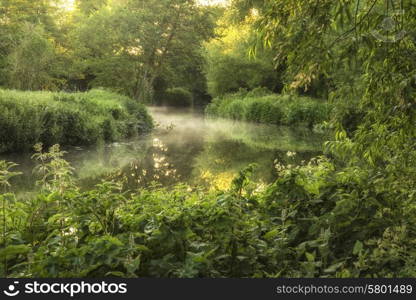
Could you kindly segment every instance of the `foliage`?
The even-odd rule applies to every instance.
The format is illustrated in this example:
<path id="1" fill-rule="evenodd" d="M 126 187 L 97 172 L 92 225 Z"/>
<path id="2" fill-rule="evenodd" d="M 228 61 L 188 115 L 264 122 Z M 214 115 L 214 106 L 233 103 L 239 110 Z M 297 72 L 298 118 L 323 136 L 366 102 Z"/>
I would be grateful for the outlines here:
<path id="1" fill-rule="evenodd" d="M 343 0 L 234 0 L 232 9 L 241 23 L 232 23 L 227 15 L 219 21 L 218 36 L 213 40 L 213 25 L 219 14 L 199 8 L 192 0 L 110 1 L 80 1 L 69 27 L 57 15 L 50 1 L 22 1 L 0 0 L 0 78 L 2 85 L 27 89 L 55 89 L 62 85 L 60 61 L 67 60 L 69 68 L 63 77 L 75 87 L 105 86 L 142 100 L 151 101 L 153 92 L 181 86 L 193 92 L 204 93 L 205 83 L 201 76 L 202 56 L 206 59 L 205 70 L 209 92 L 217 97 L 207 109 L 207 115 L 264 123 L 291 125 L 303 123 L 312 126 L 330 119 L 335 134 L 326 144 L 326 156 L 295 167 L 276 161 L 277 180 L 269 186 L 256 186 L 249 178 L 254 171 L 254 165 L 242 170 L 229 189 L 209 191 L 180 185 L 171 189 L 157 188 L 125 192 L 119 182 L 104 182 L 87 191 L 81 191 L 73 181 L 70 167 L 62 158 L 62 153 L 56 145 L 46 153 L 38 146 L 34 157 L 39 163 L 41 191 L 19 199 L 7 190 L 13 164 L 0 162 L 1 204 L 1 271 L 5 276 L 22 277 L 399 277 L 415 277 L 415 180 L 416 176 L 415 43 L 416 8 L 411 1 Z M 28 148 L 40 140 L 47 144 L 89 144 L 97 141 L 118 139 L 148 128 L 151 123 L 142 106 L 132 101 L 113 101 L 113 96 L 94 97 L 87 94 L 0 92 L 1 151 Z M 329 98 L 333 104 L 291 95 L 300 91 Z M 283 85 L 283 95 L 268 94 L 261 90 L 238 92 L 240 88 L 266 87 L 276 92 Z M 199 50 L 205 40 L 209 40 L 202 55 Z M 29 61 L 39 55 L 33 69 Z"/>
<path id="2" fill-rule="evenodd" d="M 202 59 L 199 50 L 203 41 L 212 35 L 214 17 L 209 10 L 196 5 L 195 0 L 148 0 L 132 1 L 128 0 L 121 3 L 113 2 L 108 5 L 103 5 L 91 14 L 81 14 L 77 16 L 77 25 L 71 33 L 73 54 L 76 58 L 75 65 L 78 72 L 73 73 L 76 80 L 86 81 L 87 85 L 93 87 L 102 86 L 107 87 L 136 99 L 149 103 L 155 102 L 154 93 L 163 93 L 166 88 L 177 86 L 183 86 L 202 95 L 205 91 L 204 79 L 200 70 Z"/>
<path id="3" fill-rule="evenodd" d="M 0 125 L 2 129 L 0 133 L 0 152 L 19 151 L 30 150 L 36 143 L 41 142 L 48 146 L 58 143 L 65 145 L 84 145 L 93 144 L 99 141 L 114 141 L 129 137 L 146 132 L 152 127 L 152 121 L 144 106 L 126 97 L 100 90 L 94 90 L 84 93 L 23 92 L 8 90 L 0 90 Z"/>
<path id="4" fill-rule="evenodd" d="M 48 191 L 63 193 L 64 190 L 73 187 L 73 169 L 68 162 L 63 159 L 63 157 L 66 152 L 60 150 L 60 146 L 57 144 L 50 147 L 48 152 L 43 152 L 43 144 L 36 144 L 33 149 L 37 152 L 31 156 L 38 164 L 33 171 L 41 178 L 37 183 L 39 185 L 44 189 Z"/>
<path id="5" fill-rule="evenodd" d="M 334 159 L 335 175 L 322 178 L 328 188 L 326 194 L 328 198 L 321 196 L 316 215 L 307 215 L 295 221 L 296 225 L 313 217 L 319 223 L 319 216 L 325 215 L 325 204 L 332 204 L 333 208 L 325 221 L 331 224 L 330 231 L 322 231 L 322 240 L 312 244 L 306 265 L 311 268 L 310 276 L 317 276 L 317 271 L 329 255 L 333 257 L 342 256 L 352 248 L 355 269 L 344 270 L 345 261 L 340 260 L 339 265 L 335 264 L 328 270 L 340 269 L 344 276 L 397 276 L 414 274 L 414 265 L 411 261 L 412 225 L 406 221 L 413 218 L 415 158 L 415 117 L 414 102 L 416 85 L 414 80 L 415 60 L 415 8 L 411 1 L 303 1 L 299 0 L 271 1 L 266 0 L 254 1 L 238 0 L 234 2 L 241 12 L 256 8 L 259 16 L 255 25 L 259 44 L 271 48 L 276 52 L 275 62 L 286 64 L 286 90 L 310 87 L 317 78 L 324 77 L 329 84 L 327 92 L 337 107 L 333 124 L 336 130 L 332 141 L 327 143 L 329 156 Z M 345 243 L 343 249 L 326 249 L 328 238 L 334 235 Z M 303 227 L 310 231 L 317 227 L 306 222 Z M 299 182 L 292 182 L 287 185 L 294 189 Z M 397 266 L 403 267 L 402 271 L 392 271 Z M 350 213 L 342 216 L 341 211 Z M 305 177 L 306 182 L 312 179 Z M 305 247 L 311 246 L 308 242 Z"/>
<path id="6" fill-rule="evenodd" d="M 408 186 L 408 199 L 399 203 L 390 200 L 402 192 L 386 189 L 387 182 L 383 179 L 376 185 L 365 180 L 373 174 L 357 169 L 339 172 L 331 161 L 321 157 L 305 165 L 292 167 L 277 163 L 278 181 L 260 189 L 249 179 L 256 166 L 248 166 L 234 179 L 230 189 L 213 191 L 191 190 L 187 186 L 179 185 L 172 189 L 156 188 L 126 193 L 118 182 L 104 182 L 87 191 L 81 191 L 73 185 L 66 185 L 64 189 L 55 189 L 61 179 L 55 176 L 43 177 L 48 184 L 36 195 L 31 195 L 17 201 L 13 194 L 3 194 L 2 233 L 1 270 L 6 276 L 21 277 L 187 277 L 369 277 L 414 276 L 414 204 L 415 188 Z M 40 164 L 56 174 L 70 174 L 70 166 L 59 163 L 59 169 L 52 166 L 62 159 L 59 149 L 55 147 L 48 153 L 38 152 L 38 162 L 46 155 L 50 159 Z M 7 171 L 7 165 L 1 163 L 3 173 Z"/>
<path id="7" fill-rule="evenodd" d="M 56 55 L 53 44 L 45 37 L 41 28 L 33 28 L 27 25 L 18 44 L 13 48 L 7 59 L 7 87 L 25 90 L 54 90 L 59 84 L 58 76 L 56 68 Z"/>
<path id="8" fill-rule="evenodd" d="M 175 88 L 171 88 L 166 90 L 163 103 L 168 106 L 176 106 L 181 107 L 192 106 L 193 101 L 193 97 L 191 92 L 183 88 L 177 87 Z"/>
<path id="9" fill-rule="evenodd" d="M 255 33 L 252 27 L 255 18 L 251 16 L 247 18 L 242 22 L 237 24 L 232 22 L 230 14 L 226 13 L 218 22 L 216 30 L 217 36 L 205 43 L 204 50 L 204 56 L 206 61 L 204 69 L 207 79 L 208 91 L 211 96 L 215 97 L 230 93 L 236 92 L 241 88 L 250 90 L 259 87 L 263 87 L 277 91 L 281 90 L 282 84 L 279 71 L 274 68 L 272 53 L 266 49 L 258 52 L 256 57 L 250 55 L 249 50 L 251 45 L 255 39 Z"/>
<path id="10" fill-rule="evenodd" d="M 320 100 L 292 95 L 284 95 L 272 94 L 261 89 L 256 89 L 248 93 L 243 91 L 238 93 L 226 95 L 222 97 L 215 98 L 212 103 L 207 106 L 206 111 L 207 115 L 260 123 L 280 125 L 294 125 L 302 123 L 310 127 L 329 120 L 332 106 Z"/>
<path id="11" fill-rule="evenodd" d="M 251 1 L 239 0 L 234 3 L 242 9 L 251 9 L 254 5 L 258 12 L 258 18 L 255 25 L 259 40 L 258 45 L 269 45 L 277 54 L 276 61 L 285 62 L 288 67 L 285 73 L 287 80 L 286 89 L 307 88 L 315 78 L 323 75 L 332 83 L 328 93 L 333 100 L 345 107 L 348 102 L 357 107 L 362 115 L 352 140 L 345 140 L 345 144 L 354 143 L 355 158 L 362 157 L 364 164 L 378 161 L 383 169 L 387 164 L 394 163 L 389 159 L 397 152 L 412 152 L 414 144 L 405 142 L 413 139 L 415 135 L 414 126 L 410 126 L 415 118 L 413 106 L 415 91 L 414 78 L 415 62 L 413 58 L 415 53 L 414 27 L 415 21 L 415 7 L 408 1 L 324 1 L 320 2 L 293 0 L 275 2 L 271 1 Z M 344 131 L 342 119 L 335 119 L 335 125 L 341 133 Z M 385 149 L 381 151 L 379 141 L 385 139 Z M 394 27 L 382 26 L 390 22 Z M 400 140 L 404 142 L 406 150 L 402 148 Z M 402 12 L 398 16 L 394 13 L 398 11 Z"/>
<path id="12" fill-rule="evenodd" d="M 207 101 L 206 81 L 202 71 L 203 59 L 201 52 L 202 42 L 212 37 L 216 19 L 220 13 L 220 9 L 197 5 L 196 0 L 129 0 L 125 1 L 89 0 L 76 0 L 74 10 L 64 10 L 62 0 L 15 1 L 11 0 L 0 0 L 0 86 L 16 89 L 29 90 L 59 90 L 63 89 L 76 91 L 104 87 L 142 101 L 157 102 L 159 96 L 168 88 L 182 85 L 203 101 Z"/>
<path id="13" fill-rule="evenodd" d="M 64 86 L 64 75 L 67 69 L 62 65 L 66 56 L 64 48 L 64 39 L 66 28 L 66 15 L 59 10 L 55 2 L 50 0 L 28 1 L 0 0 L 0 86 L 11 88 L 30 90 L 44 89 L 45 90 L 56 90 Z"/>

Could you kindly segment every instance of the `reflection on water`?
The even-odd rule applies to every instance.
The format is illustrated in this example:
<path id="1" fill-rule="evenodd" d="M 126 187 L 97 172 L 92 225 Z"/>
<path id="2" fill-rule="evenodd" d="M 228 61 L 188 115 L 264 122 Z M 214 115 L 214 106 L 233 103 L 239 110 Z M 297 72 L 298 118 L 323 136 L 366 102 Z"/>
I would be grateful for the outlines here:
<path id="1" fill-rule="evenodd" d="M 224 120 L 205 119 L 201 113 L 181 110 L 161 108 L 149 108 L 158 126 L 151 135 L 127 142 L 84 148 L 67 148 L 66 158 L 74 166 L 82 187 L 89 187 L 105 179 L 121 179 L 129 189 L 157 184 L 167 186 L 180 182 L 185 182 L 191 185 L 208 185 L 223 189 L 228 187 L 232 179 L 239 170 L 254 162 L 258 165 L 254 177 L 259 181 L 267 183 L 273 180 L 276 174 L 274 164 L 275 160 L 286 163 L 297 164 L 321 153 L 323 136 L 304 128 L 300 129 L 260 125 Z M 19 163 L 20 170 L 25 174 L 16 178 L 14 183 L 18 190 L 33 190 L 35 178 L 32 174 L 33 163 L 30 159 L 30 154 L 4 156 L 0 158 Z M 287 155 L 288 151 L 295 152 L 297 155 Z"/>

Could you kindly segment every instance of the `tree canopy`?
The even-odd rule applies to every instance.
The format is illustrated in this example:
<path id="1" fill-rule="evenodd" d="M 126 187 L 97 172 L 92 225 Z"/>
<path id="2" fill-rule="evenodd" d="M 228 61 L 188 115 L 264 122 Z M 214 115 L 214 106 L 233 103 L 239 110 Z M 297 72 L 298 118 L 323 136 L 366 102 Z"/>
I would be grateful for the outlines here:
<path id="1" fill-rule="evenodd" d="M 204 77 L 202 71 L 202 55 L 200 49 L 203 42 L 212 37 L 217 13 L 215 9 L 198 5 L 194 0 L 130 1 L 79 0 L 75 2 L 75 10 L 71 11 L 62 9 L 63 2 L 50 0 L 38 1 L 16 1 L 2 0 L 0 5 L 3 17 L 0 26 L 2 40 L 0 46 L 1 55 L 0 70 L 4 75 L 2 84 L 8 87 L 29 90 L 47 90 L 62 89 L 77 90 L 100 86 L 107 87 L 143 101 L 152 102 L 154 92 L 162 93 L 169 87 L 183 87 L 203 98 L 206 93 Z"/>

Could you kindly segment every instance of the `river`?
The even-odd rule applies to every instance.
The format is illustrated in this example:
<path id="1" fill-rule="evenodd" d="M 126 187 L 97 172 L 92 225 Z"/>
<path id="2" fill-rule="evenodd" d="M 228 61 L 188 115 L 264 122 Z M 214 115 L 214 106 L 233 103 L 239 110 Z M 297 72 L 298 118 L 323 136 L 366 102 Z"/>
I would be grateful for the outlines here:
<path id="1" fill-rule="evenodd" d="M 67 147 L 65 157 L 71 164 L 82 188 L 88 188 L 98 183 L 103 179 L 115 179 L 122 180 L 127 188 L 132 189 L 157 185 L 167 187 L 177 183 L 226 189 L 237 172 L 252 162 L 257 164 L 253 177 L 257 182 L 268 183 L 276 178 L 275 164 L 279 162 L 285 164 L 300 164 L 321 153 L 324 136 L 305 128 L 294 128 L 271 126 L 226 120 L 211 119 L 205 118 L 201 112 L 189 110 L 158 107 L 149 109 L 157 125 L 152 134 L 127 141 L 90 147 Z M 30 159 L 31 154 L 9 154 L 0 156 L 0 160 L 12 161 L 20 165 L 16 168 L 23 173 L 12 181 L 14 191 L 30 191 L 35 189 L 36 176 L 32 172 L 35 163 Z"/>

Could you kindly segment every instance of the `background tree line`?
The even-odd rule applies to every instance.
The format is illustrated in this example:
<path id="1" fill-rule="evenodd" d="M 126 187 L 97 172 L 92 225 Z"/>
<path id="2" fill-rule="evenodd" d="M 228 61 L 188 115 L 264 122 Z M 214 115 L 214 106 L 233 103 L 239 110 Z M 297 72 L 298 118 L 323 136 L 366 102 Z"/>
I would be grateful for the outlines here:
<path id="1" fill-rule="evenodd" d="M 276 93 L 281 92 L 285 84 L 284 71 L 286 67 L 285 63 L 275 64 L 275 49 L 267 47 L 252 49 L 253 44 L 258 43 L 255 25 L 259 16 L 256 9 L 243 11 L 238 1 L 227 7 L 217 5 L 205 6 L 194 0 L 74 0 L 74 7 L 70 9 L 66 0 L 0 0 L 0 87 L 24 90 L 52 90 L 83 91 L 97 87 L 104 87 L 148 103 L 175 102 L 179 104 L 193 101 L 197 104 L 206 104 L 211 98 L 237 92 L 241 89 L 250 90 L 261 87 Z M 313 81 L 319 85 L 305 90 L 299 87 L 298 92 L 314 96 L 326 96 L 317 80 Z"/>
<path id="2" fill-rule="evenodd" d="M 198 5 L 194 0 L 142 0 L 75 0 L 75 10 L 68 10 L 67 1 L 59 0 L 14 1 L 10 0 L 0 0 L 0 85 L 4 87 L 25 90 L 84 90 L 95 87 L 106 87 L 143 101 L 150 102 L 158 98 L 169 88 L 180 87 L 189 91 L 198 99 L 206 99 L 206 86 L 202 68 L 203 62 L 201 48 L 203 42 L 213 37 L 215 22 L 221 9 Z"/>

